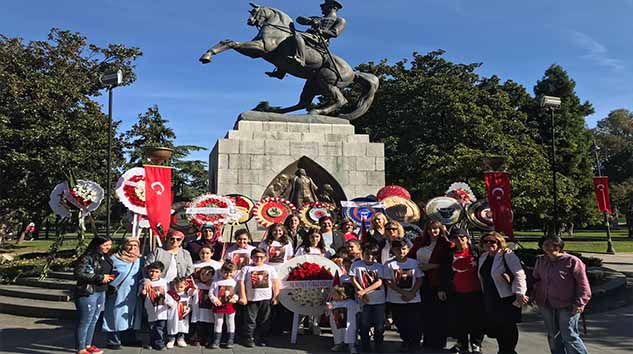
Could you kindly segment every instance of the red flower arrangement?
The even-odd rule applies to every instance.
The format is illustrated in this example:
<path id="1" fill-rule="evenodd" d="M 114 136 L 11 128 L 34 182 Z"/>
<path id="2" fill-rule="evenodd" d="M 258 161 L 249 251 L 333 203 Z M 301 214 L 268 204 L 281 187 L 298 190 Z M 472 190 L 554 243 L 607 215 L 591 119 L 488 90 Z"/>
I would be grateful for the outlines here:
<path id="1" fill-rule="evenodd" d="M 289 281 L 312 280 L 329 280 L 333 279 L 333 276 L 329 270 L 323 266 L 313 263 L 308 262 L 301 264 L 291 270 L 286 280 Z"/>
<path id="2" fill-rule="evenodd" d="M 76 191 L 76 190 L 71 188 L 70 190 L 69 188 L 69 194 L 79 203 L 85 207 L 89 206 L 92 202 L 81 197 Z"/>
<path id="3" fill-rule="evenodd" d="M 140 198 L 136 190 L 140 187 L 128 184 L 123 187 L 124 193 L 128 200 L 134 205 L 144 208 L 146 205 L 145 200 Z M 136 175 L 129 179 L 129 182 L 137 183 L 140 181 L 144 181 L 144 175 Z M 144 186 L 142 191 L 144 199 Z"/>

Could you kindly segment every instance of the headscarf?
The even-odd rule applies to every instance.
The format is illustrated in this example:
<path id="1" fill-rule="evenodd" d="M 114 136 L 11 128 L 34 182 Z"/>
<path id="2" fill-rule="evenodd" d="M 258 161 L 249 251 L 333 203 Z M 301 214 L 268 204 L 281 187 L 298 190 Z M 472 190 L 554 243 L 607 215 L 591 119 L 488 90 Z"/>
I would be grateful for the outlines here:
<path id="1" fill-rule="evenodd" d="M 133 263 L 139 258 L 140 254 L 140 242 L 138 238 L 134 237 L 126 237 L 122 242 L 116 255 L 116 257 L 127 263 Z M 132 243 L 137 243 L 138 246 L 135 251 L 126 250 L 127 246 Z"/>

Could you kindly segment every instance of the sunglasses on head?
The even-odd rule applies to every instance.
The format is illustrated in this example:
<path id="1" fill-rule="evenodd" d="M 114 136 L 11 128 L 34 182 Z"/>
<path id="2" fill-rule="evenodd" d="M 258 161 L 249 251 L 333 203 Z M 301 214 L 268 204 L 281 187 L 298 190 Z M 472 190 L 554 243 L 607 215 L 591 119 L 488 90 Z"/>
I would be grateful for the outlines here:
<path id="1" fill-rule="evenodd" d="M 396 231 L 399 229 L 397 228 L 388 228 L 386 230 L 392 231 Z"/>

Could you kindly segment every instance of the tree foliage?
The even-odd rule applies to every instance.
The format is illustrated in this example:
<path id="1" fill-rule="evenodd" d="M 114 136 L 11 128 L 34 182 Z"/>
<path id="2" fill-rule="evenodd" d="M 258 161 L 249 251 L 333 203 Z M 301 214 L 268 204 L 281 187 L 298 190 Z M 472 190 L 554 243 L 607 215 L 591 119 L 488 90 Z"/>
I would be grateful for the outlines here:
<path id="1" fill-rule="evenodd" d="M 174 145 L 176 135 L 172 128 L 167 126 L 168 120 L 161 116 L 158 106 L 154 105 L 144 113 L 138 115 L 138 120 L 123 136 L 128 157 L 127 168 L 140 166 L 145 162 L 144 151 L 147 146 L 161 146 L 174 149 L 174 154 L 171 163 L 174 168 L 172 176 L 174 196 L 174 201 L 187 201 L 204 193 L 208 187 L 208 176 L 205 162 L 197 160 L 188 160 L 184 159 L 192 152 L 196 151 L 207 150 L 203 147 L 192 145 Z"/>
<path id="2" fill-rule="evenodd" d="M 21 39 L 0 35 L 0 170 L 3 182 L 0 186 L 0 212 L 16 209 L 38 222 L 50 212 L 47 204 L 49 194 L 55 185 L 65 179 L 64 174 L 70 167 L 76 171 L 79 178 L 92 179 L 105 186 L 107 149 L 108 120 L 93 97 L 101 95 L 102 85 L 99 77 L 105 69 L 118 68 L 124 72 L 125 78 L 123 85 L 128 85 L 136 79 L 134 72 L 134 60 L 142 54 L 138 48 L 131 48 L 118 44 L 110 44 L 103 48 L 88 43 L 86 38 L 77 33 L 52 28 L 46 40 L 26 43 Z M 113 167 L 122 163 L 121 146 L 115 138 Z"/>
<path id="3" fill-rule="evenodd" d="M 485 196 L 482 159 L 500 156 L 504 158 L 508 169 L 512 174 L 514 212 L 517 225 L 543 219 L 542 211 L 548 202 L 546 190 L 549 183 L 547 170 L 548 166 L 543 147 L 534 141 L 537 131 L 528 125 L 528 114 L 521 109 L 532 100 L 523 87 L 512 81 L 501 82 L 497 76 L 488 78 L 480 77 L 475 71 L 481 64 L 456 64 L 442 58 L 443 51 L 435 51 L 424 55 L 414 53 L 411 61 L 403 60 L 391 65 L 385 61 L 360 65 L 357 69 L 375 74 L 380 78 L 380 89 L 369 112 L 353 123 L 361 130 L 369 134 L 371 140 L 385 143 L 386 175 L 387 182 L 402 185 L 409 189 L 416 201 L 421 202 L 442 194 L 453 181 L 465 181 L 473 187 L 479 197 Z"/>
<path id="4" fill-rule="evenodd" d="M 614 207 L 625 215 L 628 227 L 629 237 L 633 237 L 633 113 L 625 109 L 618 109 L 609 113 L 609 115 L 598 122 L 597 126 L 593 131 L 600 148 L 600 158 L 603 159 L 603 168 L 602 172 L 609 177 L 611 200 Z"/>

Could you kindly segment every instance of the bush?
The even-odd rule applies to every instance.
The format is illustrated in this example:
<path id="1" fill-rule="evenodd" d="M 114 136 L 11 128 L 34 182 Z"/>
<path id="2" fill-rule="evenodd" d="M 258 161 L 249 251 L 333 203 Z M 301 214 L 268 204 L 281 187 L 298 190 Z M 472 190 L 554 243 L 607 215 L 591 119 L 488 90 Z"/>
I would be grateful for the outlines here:
<path id="1" fill-rule="evenodd" d="M 540 249 L 535 249 L 519 248 L 514 251 L 524 264 L 529 267 L 533 267 L 536 262 L 536 258 L 544 252 Z M 566 253 L 568 253 L 577 257 L 588 267 L 602 267 L 602 259 L 595 257 L 585 257 L 580 253 L 571 251 Z"/>

